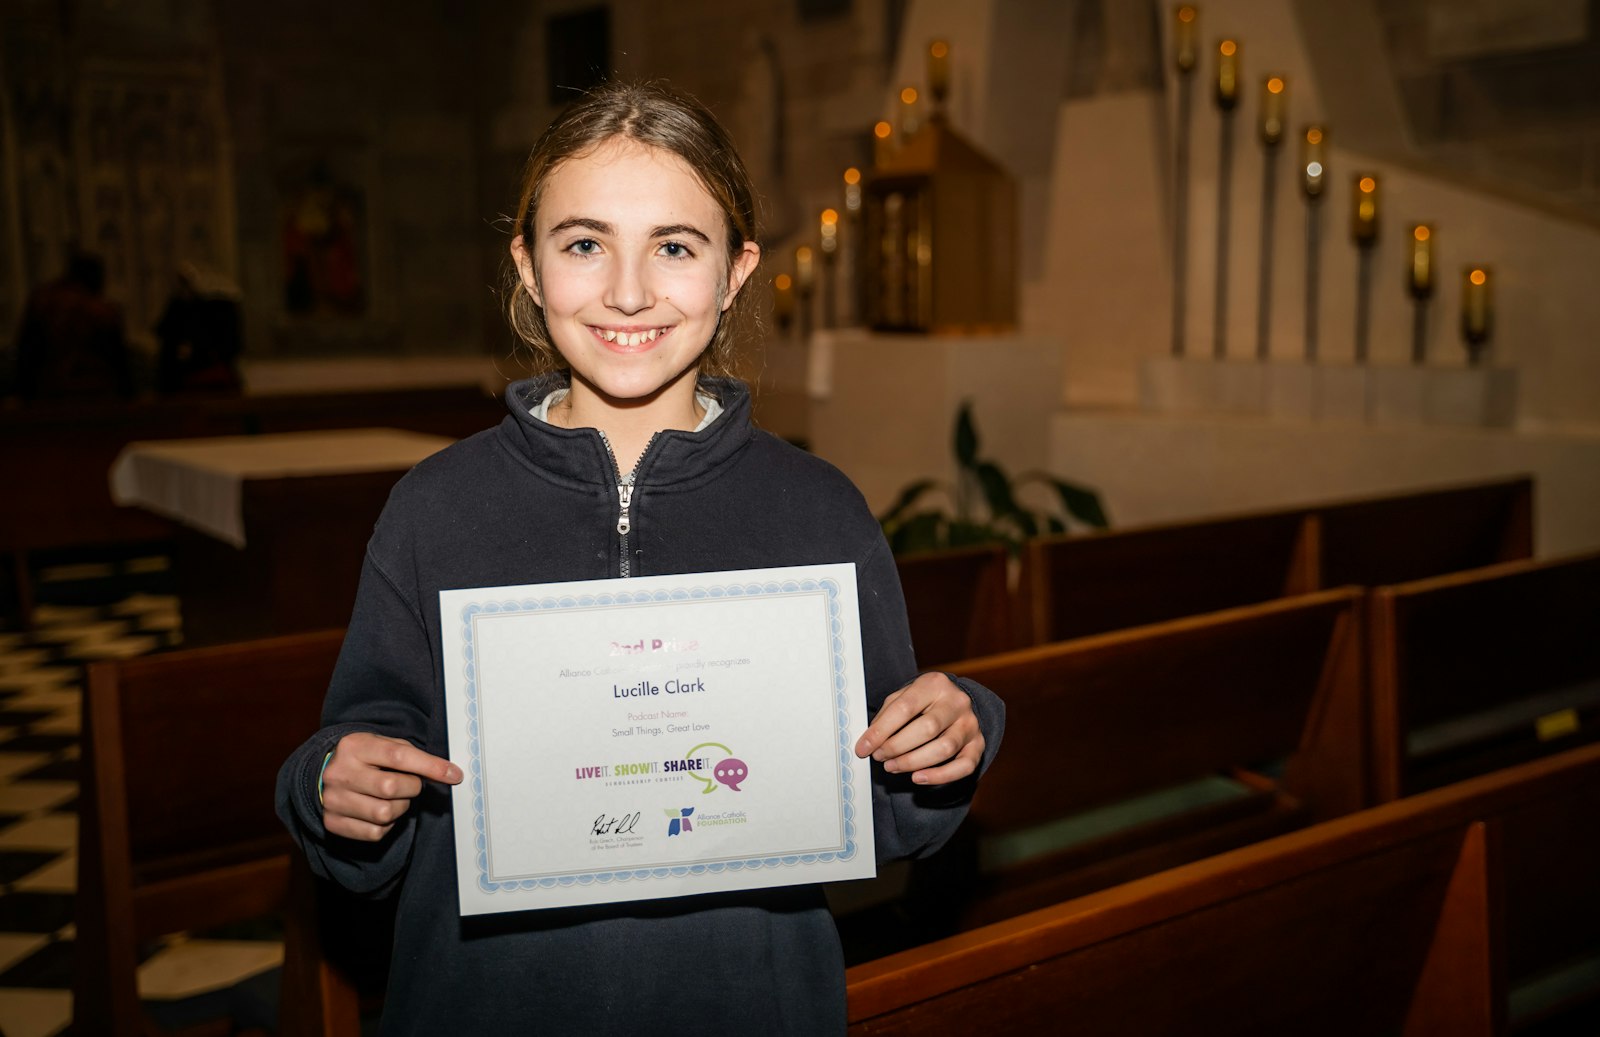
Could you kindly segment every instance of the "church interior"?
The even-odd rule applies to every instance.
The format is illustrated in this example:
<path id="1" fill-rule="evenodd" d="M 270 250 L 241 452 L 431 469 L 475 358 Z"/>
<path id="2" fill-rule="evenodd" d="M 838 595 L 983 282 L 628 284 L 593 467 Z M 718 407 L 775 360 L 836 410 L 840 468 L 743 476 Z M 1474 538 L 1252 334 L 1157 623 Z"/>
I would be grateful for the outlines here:
<path id="1" fill-rule="evenodd" d="M 358 1033 L 381 999 L 381 970 L 351 966 L 330 907 L 267 806 L 278 764 L 315 729 L 339 637 L 375 518 L 407 468 L 505 417 L 505 387 L 528 369 L 504 314 L 519 175 L 540 132 L 580 92 L 606 80 L 662 81 L 701 100 L 731 133 L 759 194 L 758 331 L 739 348 L 757 425 L 834 465 L 858 487 L 894 549 L 919 667 L 975 678 L 1007 702 L 1007 733 L 961 830 L 940 853 L 828 891 L 845 949 L 852 1034 L 1005 1031 L 1078 1020 L 1082 1033 L 1600 1033 L 1600 206 L 1600 0 L 747 0 L 510 0 L 239 4 L 206 0 L 8 0 L 0 5 L 0 944 L 0 1035 Z"/>

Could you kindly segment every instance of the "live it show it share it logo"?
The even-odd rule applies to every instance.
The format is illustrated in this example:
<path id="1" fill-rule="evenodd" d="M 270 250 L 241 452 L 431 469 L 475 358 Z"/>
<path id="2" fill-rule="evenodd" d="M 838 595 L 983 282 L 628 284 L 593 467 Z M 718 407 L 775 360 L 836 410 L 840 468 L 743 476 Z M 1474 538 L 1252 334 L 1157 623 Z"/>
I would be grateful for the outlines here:
<path id="1" fill-rule="evenodd" d="M 711 768 L 709 775 L 700 773 L 701 768 L 692 766 L 684 772 L 703 784 L 702 794 L 712 794 L 720 784 L 736 793 L 741 791 L 740 785 L 750 776 L 748 766 L 744 761 L 733 756 L 733 751 L 725 745 L 718 743 L 701 743 L 687 752 L 684 757 L 686 761 L 699 762 L 701 751 L 711 749 L 720 750 L 725 756 Z M 692 832 L 694 807 L 664 810 L 669 819 L 667 836 L 675 836 Z"/>

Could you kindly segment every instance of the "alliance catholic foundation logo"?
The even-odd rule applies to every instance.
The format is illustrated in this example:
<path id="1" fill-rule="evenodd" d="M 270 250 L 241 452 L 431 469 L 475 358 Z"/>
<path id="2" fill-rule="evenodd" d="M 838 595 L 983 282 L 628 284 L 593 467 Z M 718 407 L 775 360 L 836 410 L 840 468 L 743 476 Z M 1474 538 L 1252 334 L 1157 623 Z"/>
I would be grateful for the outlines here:
<path id="1" fill-rule="evenodd" d="M 719 784 L 736 793 L 741 791 L 741 784 L 749 778 L 749 767 L 744 761 L 733 756 L 733 751 L 727 746 L 720 743 L 701 743 L 684 754 L 681 772 L 703 784 L 702 795 L 714 794 Z M 694 807 L 684 807 L 676 809 L 667 808 L 663 810 L 669 820 L 667 833 L 669 837 L 689 834 L 694 830 L 693 823 Z M 705 761 L 710 757 L 700 755 L 706 750 L 717 750 L 725 755 L 706 772 Z M 730 823 L 731 815 L 716 815 L 716 823 Z M 738 812 L 739 821 L 743 821 L 743 812 Z"/>

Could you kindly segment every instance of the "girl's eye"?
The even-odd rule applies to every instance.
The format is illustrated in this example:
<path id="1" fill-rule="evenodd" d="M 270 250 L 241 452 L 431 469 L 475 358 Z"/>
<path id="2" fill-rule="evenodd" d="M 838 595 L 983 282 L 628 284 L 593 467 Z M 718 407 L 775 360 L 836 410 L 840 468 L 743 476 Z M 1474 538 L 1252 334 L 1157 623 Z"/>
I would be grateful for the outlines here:
<path id="1" fill-rule="evenodd" d="M 663 254 L 670 258 L 686 258 L 692 256 L 692 252 L 686 246 L 679 242 L 673 241 L 667 241 L 660 247 Z"/>
<path id="2" fill-rule="evenodd" d="M 592 239 L 581 239 L 568 246 L 568 250 L 581 255 L 592 255 L 597 253 L 599 249 L 599 243 Z"/>

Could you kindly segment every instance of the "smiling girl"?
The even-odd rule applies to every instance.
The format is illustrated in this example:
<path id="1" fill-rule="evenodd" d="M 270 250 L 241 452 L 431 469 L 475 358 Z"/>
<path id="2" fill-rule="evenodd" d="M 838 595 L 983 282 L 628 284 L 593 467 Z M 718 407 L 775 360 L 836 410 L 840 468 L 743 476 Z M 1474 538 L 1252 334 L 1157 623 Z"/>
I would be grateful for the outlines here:
<path id="1" fill-rule="evenodd" d="M 586 95 L 545 130 L 527 164 L 510 249 L 515 276 L 507 302 L 510 324 L 532 352 L 537 376 L 508 386 L 503 422 L 426 460 L 398 483 L 368 545 L 356 606 L 324 708 L 324 727 L 285 763 L 278 780 L 278 809 L 318 873 L 358 893 L 398 891 L 399 907 L 383 1033 L 842 1033 L 845 1027 L 844 969 L 838 938 L 819 887 L 803 886 L 465 918 L 459 915 L 449 789 L 463 774 L 446 753 L 439 590 L 842 562 L 856 564 L 868 709 L 875 715 L 855 751 L 874 760 L 872 800 L 878 859 L 930 854 L 953 833 L 1000 739 L 1004 707 L 983 687 L 936 673 L 917 675 L 893 558 L 857 490 L 833 467 L 751 426 L 749 389 L 731 376 L 737 349 L 748 341 L 755 293 L 746 289 L 759 261 L 751 182 L 727 134 L 702 105 L 659 86 L 608 85 Z"/>

